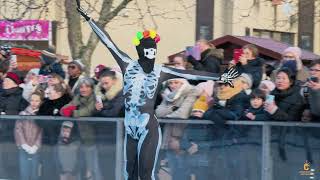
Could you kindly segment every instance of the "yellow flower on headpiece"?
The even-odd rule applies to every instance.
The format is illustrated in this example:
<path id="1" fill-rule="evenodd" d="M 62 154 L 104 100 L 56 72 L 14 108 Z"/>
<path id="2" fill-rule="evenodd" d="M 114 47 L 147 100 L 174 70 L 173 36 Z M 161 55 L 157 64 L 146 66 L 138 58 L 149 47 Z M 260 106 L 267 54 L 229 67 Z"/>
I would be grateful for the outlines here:
<path id="1" fill-rule="evenodd" d="M 136 46 L 138 46 L 140 43 L 140 41 L 136 36 L 133 40 L 133 44 Z"/>
<path id="2" fill-rule="evenodd" d="M 157 33 L 155 32 L 157 31 L 152 30 L 148 31 L 150 32 L 150 36 L 153 40 L 155 38 Z"/>

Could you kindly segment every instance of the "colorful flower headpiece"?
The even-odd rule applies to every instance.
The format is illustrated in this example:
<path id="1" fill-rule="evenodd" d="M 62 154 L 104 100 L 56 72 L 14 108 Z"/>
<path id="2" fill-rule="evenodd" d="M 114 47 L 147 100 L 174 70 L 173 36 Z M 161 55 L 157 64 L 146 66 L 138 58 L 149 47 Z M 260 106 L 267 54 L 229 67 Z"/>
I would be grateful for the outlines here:
<path id="1" fill-rule="evenodd" d="M 154 39 L 154 40 L 157 44 L 160 40 L 160 36 L 155 32 L 157 31 L 151 30 L 147 30 L 143 32 L 138 31 L 140 32 L 137 32 L 136 36 L 133 40 L 133 44 L 136 46 L 138 46 L 140 43 L 142 39 L 146 39 L 150 37 L 150 38 Z"/>

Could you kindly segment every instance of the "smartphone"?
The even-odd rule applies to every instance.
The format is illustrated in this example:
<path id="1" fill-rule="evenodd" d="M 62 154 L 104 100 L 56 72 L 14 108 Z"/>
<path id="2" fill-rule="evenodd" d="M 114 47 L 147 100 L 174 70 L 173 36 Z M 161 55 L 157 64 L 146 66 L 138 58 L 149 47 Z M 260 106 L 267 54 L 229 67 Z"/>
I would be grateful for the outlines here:
<path id="1" fill-rule="evenodd" d="M 96 102 L 98 103 L 102 103 L 102 97 L 100 95 L 96 95 Z"/>
<path id="2" fill-rule="evenodd" d="M 201 55 L 200 48 L 197 46 L 187 46 L 186 49 L 186 56 L 192 56 L 194 59 L 199 60 L 201 59 Z"/>
<path id="3" fill-rule="evenodd" d="M 13 63 L 17 63 L 17 56 L 16 55 L 12 55 L 10 61 Z"/>
<path id="4" fill-rule="evenodd" d="M 266 98 L 266 102 L 268 103 L 272 103 L 274 100 L 275 96 L 273 95 L 267 95 Z"/>
<path id="5" fill-rule="evenodd" d="M 241 57 L 243 53 L 243 49 L 234 49 L 233 54 L 233 58 L 236 64 L 237 63 L 238 63 L 240 59 L 240 57 Z"/>
<path id="6" fill-rule="evenodd" d="M 308 81 L 317 82 L 315 83 L 319 82 L 319 79 L 317 77 L 312 76 L 307 79 Z"/>

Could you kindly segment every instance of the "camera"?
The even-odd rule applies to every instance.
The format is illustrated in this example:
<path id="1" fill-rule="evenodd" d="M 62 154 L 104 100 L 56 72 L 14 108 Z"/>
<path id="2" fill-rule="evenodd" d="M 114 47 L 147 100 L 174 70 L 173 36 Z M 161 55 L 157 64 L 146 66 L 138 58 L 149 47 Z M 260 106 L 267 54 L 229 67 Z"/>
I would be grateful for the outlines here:
<path id="1" fill-rule="evenodd" d="M 310 81 L 318 83 L 319 81 L 320 80 L 316 77 L 312 76 L 310 77 L 309 78 L 308 76 L 307 81 Z"/>

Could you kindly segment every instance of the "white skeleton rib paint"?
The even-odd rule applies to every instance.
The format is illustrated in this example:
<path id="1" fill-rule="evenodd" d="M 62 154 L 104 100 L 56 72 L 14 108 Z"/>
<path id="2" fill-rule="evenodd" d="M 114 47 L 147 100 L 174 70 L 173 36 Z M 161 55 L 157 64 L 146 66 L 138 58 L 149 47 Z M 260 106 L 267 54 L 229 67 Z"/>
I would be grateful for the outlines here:
<path id="1" fill-rule="evenodd" d="M 151 73 L 147 74 L 144 73 L 142 68 L 136 60 L 128 64 L 127 70 L 124 76 L 124 83 L 125 81 L 123 92 L 124 95 L 128 94 L 129 96 L 125 99 L 126 114 L 124 122 L 126 131 L 131 137 L 135 139 L 139 139 L 139 137 L 142 133 L 146 131 L 146 126 L 148 123 L 150 118 L 150 114 L 146 113 L 141 113 L 139 108 L 146 104 L 146 100 L 153 98 L 156 91 L 161 70 L 161 66 L 155 65 L 154 69 Z"/>

